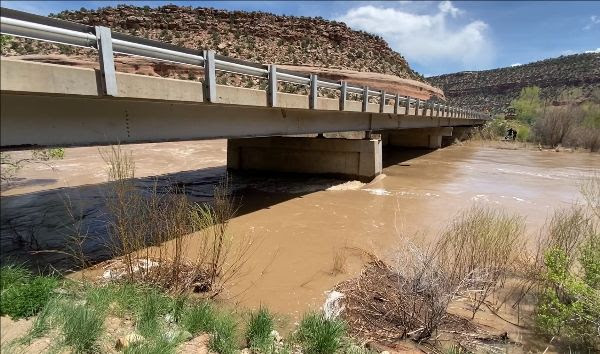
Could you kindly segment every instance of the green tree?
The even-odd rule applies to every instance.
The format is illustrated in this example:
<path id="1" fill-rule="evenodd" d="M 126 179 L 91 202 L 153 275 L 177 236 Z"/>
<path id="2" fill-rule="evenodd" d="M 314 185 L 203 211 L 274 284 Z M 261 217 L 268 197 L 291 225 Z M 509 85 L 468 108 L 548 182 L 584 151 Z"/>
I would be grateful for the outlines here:
<path id="1" fill-rule="evenodd" d="M 511 106 L 515 108 L 517 119 L 530 125 L 535 121 L 537 115 L 541 109 L 542 105 L 540 97 L 540 88 L 536 86 L 531 87 L 526 87 L 522 89 L 519 97 L 511 102 Z"/>

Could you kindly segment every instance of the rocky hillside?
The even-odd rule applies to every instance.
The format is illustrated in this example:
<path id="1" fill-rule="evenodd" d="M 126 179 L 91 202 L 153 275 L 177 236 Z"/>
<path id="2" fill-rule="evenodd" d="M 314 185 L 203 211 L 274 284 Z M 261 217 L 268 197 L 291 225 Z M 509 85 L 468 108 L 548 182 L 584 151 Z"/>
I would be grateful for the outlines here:
<path id="1" fill-rule="evenodd" d="M 307 66 L 387 74 L 402 78 L 424 81 L 422 76 L 412 70 L 400 54 L 392 50 L 382 38 L 365 32 L 352 30 L 344 23 L 319 18 L 282 16 L 261 12 L 230 11 L 207 8 L 182 7 L 170 5 L 155 8 L 120 5 L 116 8 L 107 7 L 96 10 L 64 11 L 50 16 L 89 25 L 105 25 L 118 31 L 196 49 L 210 48 L 223 55 L 257 62 Z M 48 54 L 85 55 L 85 49 L 18 39 L 3 47 L 3 55 Z"/>
<path id="2" fill-rule="evenodd" d="M 555 105 L 559 105 L 566 100 L 586 101 L 594 95 L 600 95 L 600 53 L 588 53 L 565 56 L 534 62 L 529 64 L 484 71 L 468 72 L 462 72 L 431 77 L 427 79 L 430 83 L 443 89 L 447 99 L 454 104 L 463 105 L 482 110 L 488 110 L 492 112 L 501 112 L 509 106 L 511 101 L 518 96 L 522 88 L 535 85 L 541 88 L 542 98 Z"/>

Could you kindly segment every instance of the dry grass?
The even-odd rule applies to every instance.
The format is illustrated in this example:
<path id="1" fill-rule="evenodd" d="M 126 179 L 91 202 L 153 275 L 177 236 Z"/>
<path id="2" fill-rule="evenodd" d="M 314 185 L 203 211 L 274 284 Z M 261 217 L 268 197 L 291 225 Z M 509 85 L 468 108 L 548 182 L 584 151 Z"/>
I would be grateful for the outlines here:
<path id="1" fill-rule="evenodd" d="M 170 188 L 159 189 L 156 183 L 150 188 L 140 188 L 135 185 L 135 166 L 131 154 L 123 151 L 120 146 L 113 146 L 101 154 L 107 164 L 110 183 L 110 189 L 106 202 L 110 218 L 108 230 L 110 237 L 109 247 L 114 255 L 120 255 L 120 266 L 113 273 L 130 281 L 148 283 L 168 289 L 174 292 L 181 292 L 192 287 L 198 292 L 206 293 L 214 296 L 222 291 L 225 283 L 235 276 L 245 262 L 250 243 L 241 243 L 247 246 L 233 247 L 233 237 L 228 231 L 229 220 L 233 217 L 236 211 L 233 200 L 229 192 L 229 182 L 226 177 L 214 190 L 214 203 L 202 205 L 189 202 L 183 191 Z"/>
<path id="2" fill-rule="evenodd" d="M 463 292 L 471 302 L 473 318 L 487 297 L 498 287 L 502 286 L 508 275 L 511 274 L 525 246 L 524 241 L 525 224 L 522 218 L 515 215 L 509 215 L 497 210 L 480 206 L 474 206 L 460 214 L 454 223 L 449 226 L 435 246 L 433 258 L 438 262 L 443 270 L 444 276 L 449 278 L 451 283 L 456 284 L 463 282 L 467 288 Z"/>
<path id="3" fill-rule="evenodd" d="M 332 275 L 336 275 L 345 273 L 347 270 L 347 265 L 348 257 L 345 246 L 344 248 L 338 249 L 334 252 L 333 256 Z"/>

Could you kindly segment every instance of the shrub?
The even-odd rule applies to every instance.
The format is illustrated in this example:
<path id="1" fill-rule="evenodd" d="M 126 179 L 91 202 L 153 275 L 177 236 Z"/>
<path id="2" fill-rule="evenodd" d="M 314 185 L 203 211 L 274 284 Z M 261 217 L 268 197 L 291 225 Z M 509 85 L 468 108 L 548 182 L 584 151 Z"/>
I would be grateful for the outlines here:
<path id="1" fill-rule="evenodd" d="M 311 354 L 329 354 L 334 353 L 342 346 L 342 342 L 346 332 L 346 328 L 344 322 L 334 319 L 326 319 L 322 314 L 316 313 L 309 313 L 303 318 L 295 335 L 297 340 L 301 346 L 304 353 Z"/>
<path id="2" fill-rule="evenodd" d="M 517 119 L 525 123 L 530 124 L 534 122 L 537 115 L 542 106 L 542 103 L 540 99 L 540 88 L 536 86 L 531 87 L 526 87 L 521 90 L 519 97 L 511 102 L 511 106 L 515 108 Z"/>
<path id="3" fill-rule="evenodd" d="M 536 316 L 536 325 L 541 332 L 549 336 L 559 337 L 571 345 L 578 347 L 586 347 L 590 349 L 600 350 L 600 340 L 596 329 L 600 327 L 600 293 L 584 281 L 580 279 L 570 270 L 569 262 L 566 252 L 557 248 L 548 250 L 545 254 L 545 265 L 547 270 L 545 274 L 545 286 L 540 296 Z"/>
<path id="4" fill-rule="evenodd" d="M 457 285 L 466 281 L 472 290 L 473 308 L 473 317 L 487 297 L 506 277 L 516 261 L 524 245 L 523 241 L 525 229 L 524 221 L 521 217 L 514 215 L 509 215 L 495 209 L 479 206 L 475 206 L 459 214 L 457 219 L 444 233 L 436 246 L 435 257 L 440 263 L 445 272 L 445 276 L 449 278 L 452 283 Z"/>
<path id="5" fill-rule="evenodd" d="M 251 313 L 246 334 L 246 339 L 250 348 L 264 353 L 268 351 L 273 342 L 273 339 L 271 334 L 274 328 L 273 317 L 266 308 L 261 307 L 257 312 Z"/>
<path id="6" fill-rule="evenodd" d="M 13 269 L 11 270 L 3 270 L 2 274 L 3 280 L 2 281 L 3 285 L 0 298 L 0 313 L 16 319 L 20 318 L 24 318 L 36 315 L 41 310 L 42 310 L 50 298 L 53 291 L 58 285 L 58 280 L 52 277 L 37 276 L 35 277 L 27 276 L 21 281 L 13 278 L 19 274 L 24 274 L 22 270 Z M 8 279 L 4 279 L 5 273 Z"/>

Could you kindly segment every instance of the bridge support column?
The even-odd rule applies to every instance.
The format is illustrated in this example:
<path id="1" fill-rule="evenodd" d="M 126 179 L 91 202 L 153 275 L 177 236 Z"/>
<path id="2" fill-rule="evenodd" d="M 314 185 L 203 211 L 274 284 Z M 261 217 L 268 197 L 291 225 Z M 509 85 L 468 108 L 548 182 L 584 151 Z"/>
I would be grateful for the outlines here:
<path id="1" fill-rule="evenodd" d="M 437 128 L 427 128 L 411 129 L 393 130 L 385 131 L 383 134 L 384 138 L 383 139 L 386 145 L 404 147 L 426 148 L 435 149 L 442 147 L 442 137 L 447 136 L 452 136 L 453 127 L 439 127 Z"/>
<path id="2" fill-rule="evenodd" d="M 239 171 L 248 170 L 332 175 L 364 181 L 369 181 L 382 172 L 382 151 L 381 140 L 377 139 L 364 140 L 335 138 L 291 137 L 266 137 L 264 138 L 252 138 L 228 139 L 227 148 L 227 170 Z"/>

